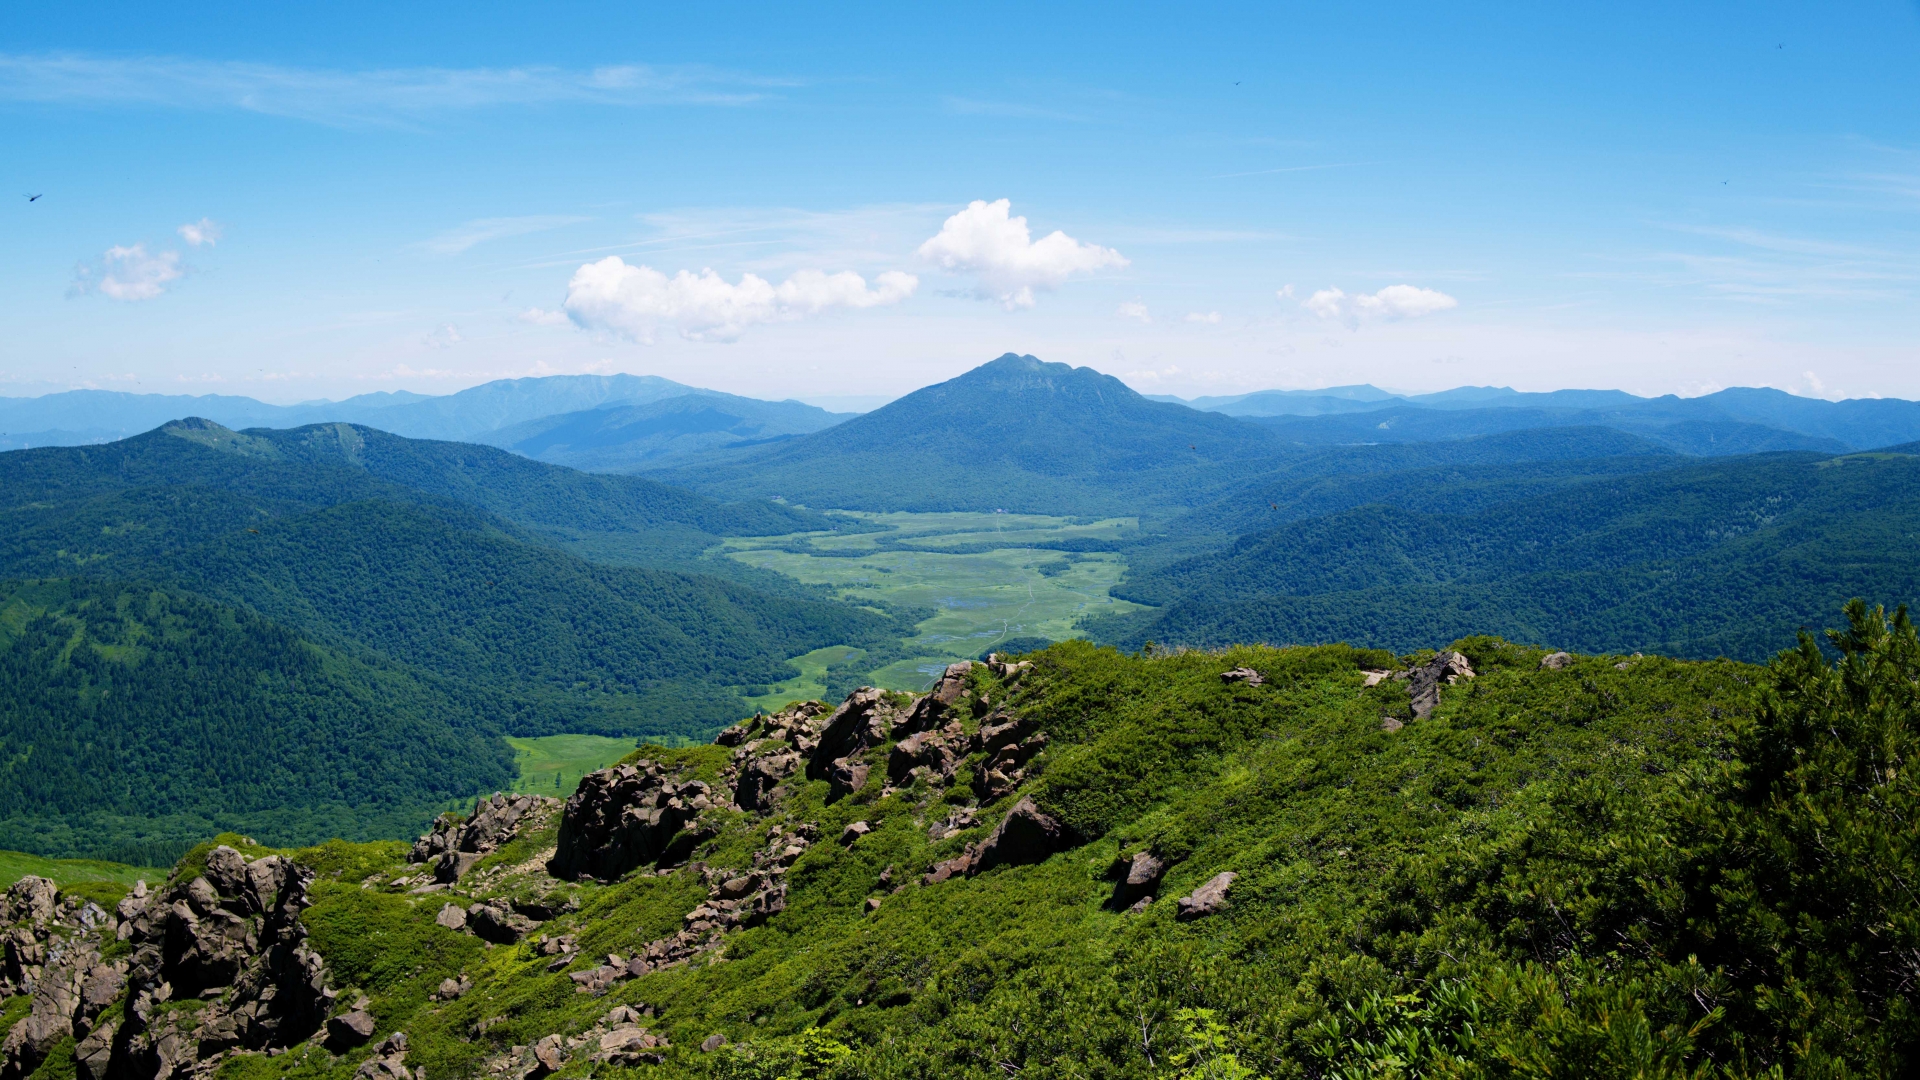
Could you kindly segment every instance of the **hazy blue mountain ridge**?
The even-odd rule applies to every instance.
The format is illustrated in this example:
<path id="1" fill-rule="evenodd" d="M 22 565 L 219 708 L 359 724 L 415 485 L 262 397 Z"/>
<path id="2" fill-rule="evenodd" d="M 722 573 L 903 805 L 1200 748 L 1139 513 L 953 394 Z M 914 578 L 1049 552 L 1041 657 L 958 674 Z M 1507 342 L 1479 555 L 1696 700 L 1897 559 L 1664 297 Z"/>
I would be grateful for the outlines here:
<path id="1" fill-rule="evenodd" d="M 526 456 L 579 469 L 612 472 L 628 471 L 669 456 L 769 442 L 783 437 L 813 433 L 850 419 L 854 414 L 833 413 L 795 400 L 772 402 L 726 394 L 702 392 L 637 404 L 619 403 L 538 418 L 483 434 L 475 440 Z"/>

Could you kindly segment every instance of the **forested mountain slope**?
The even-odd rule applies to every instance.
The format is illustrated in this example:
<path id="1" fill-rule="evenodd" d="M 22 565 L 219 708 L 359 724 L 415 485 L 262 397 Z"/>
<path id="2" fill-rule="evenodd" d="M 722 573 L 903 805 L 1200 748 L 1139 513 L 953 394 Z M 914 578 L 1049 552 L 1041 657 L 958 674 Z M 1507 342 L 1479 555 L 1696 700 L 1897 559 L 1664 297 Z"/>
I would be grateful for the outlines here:
<path id="1" fill-rule="evenodd" d="M 338 646 L 365 649 L 494 695 L 512 733 L 571 731 L 694 733 L 731 720 L 745 708 L 739 691 L 787 677 L 786 658 L 829 644 L 872 644 L 894 632 L 892 620 L 841 603 L 770 596 L 712 577 L 587 562 L 540 540 L 510 517 L 538 526 L 573 519 L 582 527 L 647 535 L 649 521 L 777 530 L 812 518 L 775 506 L 729 507 L 646 480 L 585 475 L 482 447 L 416 442 L 362 429 L 328 426 L 285 432 L 231 432 L 210 424 L 181 423 L 120 444 L 0 454 L 0 574 L 155 580 L 253 610 Z"/>
<path id="2" fill-rule="evenodd" d="M 561 806 L 499 800 L 443 822 L 414 846 L 333 844 L 289 853 L 313 878 L 286 894 L 322 975 L 283 978 L 251 1046 L 217 1041 L 255 984 L 227 974 L 189 984 L 191 950 L 159 951 L 124 991 L 130 1001 L 168 976 L 207 991 L 193 1008 L 126 1010 L 112 1039 L 15 1044 L 14 1069 L 96 1061 L 103 1073 L 149 1080 L 155 1044 L 237 1080 L 415 1074 L 450 1079 L 548 1074 L 833 1080 L 915 1077 L 1158 1080 L 1306 1077 L 1902 1077 L 1920 1060 L 1920 1002 L 1905 959 L 1920 947 L 1920 901 L 1903 885 L 1920 872 L 1908 825 L 1920 802 L 1907 762 L 1920 746 L 1920 644 L 1909 622 L 1855 606 L 1830 666 L 1810 639 L 1770 665 L 1553 654 L 1482 637 L 1406 657 L 1339 646 L 1126 655 L 1069 642 L 1014 664 L 952 670 L 929 698 L 863 693 L 742 724 L 717 747 L 642 750 Z M 123 906 L 132 943 L 200 940 L 204 925 L 169 913 L 222 900 L 275 867 L 268 852 L 232 836 L 185 859 L 165 892 Z M 339 991 L 303 1015 L 317 982 Z"/>
<path id="3" fill-rule="evenodd" d="M 1191 505 L 1196 495 L 1242 475 L 1277 468 L 1293 453 L 1286 444 L 1255 424 L 1146 399 L 1108 375 L 1010 353 L 946 382 L 927 387 L 825 431 L 762 448 L 718 454 L 651 474 L 724 498 L 779 498 L 821 508 L 930 511 L 1002 509 L 1053 514 L 1132 513 Z"/>
<path id="4" fill-rule="evenodd" d="M 1114 592 L 1159 609 L 1092 625 L 1097 637 L 1124 643 L 1217 645 L 1240 641 L 1301 642 L 1337 640 L 1405 649 L 1461 633 L 1496 633 L 1517 640 L 1561 642 L 1588 650 L 1654 651 L 1683 656 L 1765 657 L 1849 596 L 1874 595 L 1902 603 L 1920 598 L 1920 457 L 1895 452 L 1831 457 L 1801 454 L 1767 455 L 1563 484 L 1537 494 L 1475 506 L 1474 499 L 1410 498 L 1382 484 L 1381 498 L 1249 533 L 1222 550 L 1142 571 Z"/>
<path id="5" fill-rule="evenodd" d="M 124 583 L 52 580 L 0 584 L 0 846 L 64 855 L 100 855 L 145 864 L 169 860 L 201 837 L 229 828 L 294 842 L 395 835 L 425 819 L 440 805 L 511 780 L 512 757 L 497 736 L 506 718 L 478 694 L 463 694 L 400 665 L 372 661 L 315 644 L 268 620 L 179 591 Z"/>

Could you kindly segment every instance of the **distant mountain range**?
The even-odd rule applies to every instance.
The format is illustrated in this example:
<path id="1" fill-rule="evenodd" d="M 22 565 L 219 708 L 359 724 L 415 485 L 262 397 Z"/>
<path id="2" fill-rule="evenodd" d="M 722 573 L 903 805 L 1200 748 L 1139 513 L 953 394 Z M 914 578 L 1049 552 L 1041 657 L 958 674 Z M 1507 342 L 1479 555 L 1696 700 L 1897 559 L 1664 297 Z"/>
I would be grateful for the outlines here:
<path id="1" fill-rule="evenodd" d="M 615 471 L 674 454 L 818 430 L 847 418 L 797 401 L 767 402 L 693 387 L 657 377 L 619 374 L 542 377 L 494 381 L 443 397 L 397 392 L 370 393 L 342 401 L 276 406 L 245 397 L 167 395 L 81 390 L 30 398 L 0 398 L 0 450 L 106 442 L 149 431 L 169 421 L 194 416 L 237 429 L 256 427 L 292 428 L 316 423 L 351 422 L 412 438 L 481 442 L 561 464 L 590 458 L 592 468 Z M 678 400 L 650 415 L 645 407 Z"/>
<path id="2" fill-rule="evenodd" d="M 1684 452 L 1707 455 L 1793 449 L 1866 449 L 1920 439 L 1920 403 L 1896 399 L 1851 399 L 1836 402 L 1802 397 L 1767 388 L 1733 388 L 1694 398 L 1644 398 L 1616 390 L 1567 390 L 1528 394 L 1501 387 L 1462 387 L 1430 394 L 1396 395 L 1365 384 L 1320 390 L 1264 391 L 1231 397 L 1155 398 L 1221 414 L 1257 419 L 1277 427 L 1287 438 L 1310 443 L 1435 441 L 1519 429 L 1599 425 L 1644 434 Z"/>
<path id="3" fill-rule="evenodd" d="M 445 396 L 383 391 L 341 401 L 275 406 L 246 397 L 153 395 L 87 390 L 27 398 L 0 398 L 0 450 L 37 446 L 90 444 L 127 437 L 191 415 L 235 429 L 349 422 L 413 438 L 476 442 L 544 461 L 593 471 L 631 472 L 674 468 L 696 455 L 703 471 L 709 462 L 744 462 L 769 445 L 827 431 L 854 417 L 796 401 L 767 401 L 699 388 L 656 377 L 619 374 L 498 380 Z M 1138 395 L 1111 379 L 1083 368 L 1082 380 L 1105 378 L 1106 412 L 1062 413 L 1060 430 L 1130 440 L 1149 462 L 1165 440 L 1178 441 L 1177 424 L 1156 435 L 1141 405 L 1176 405 L 1266 426 L 1281 445 L 1318 446 L 1442 441 L 1523 430 L 1597 426 L 1632 433 L 1679 453 L 1709 456 L 1771 451 L 1865 449 L 1920 439 L 1920 403 L 1888 399 L 1818 400 L 1769 389 L 1736 388 L 1697 398 L 1644 398 L 1613 389 L 1520 393 L 1504 387 L 1462 387 L 1431 394 L 1398 395 L 1367 384 L 1312 390 L 1269 390 L 1233 396 L 1188 399 Z M 968 436 L 949 448 L 926 444 L 916 417 L 936 402 L 949 409 L 969 392 L 998 393 L 981 369 L 948 383 L 942 396 L 921 391 L 875 410 L 889 418 L 850 432 L 848 446 L 900 425 L 928 473 L 908 486 L 923 488 L 937 476 L 950 496 L 958 491 L 949 472 L 955 461 L 972 468 Z M 1011 445 L 1001 440 L 1018 410 L 990 426 L 1002 461 L 1017 444 L 1036 499 L 1055 499 L 1069 474 L 1083 473 L 1091 459 L 1042 461 L 1053 453 L 1023 437 Z M 782 483 L 788 497 L 813 498 L 840 490 L 828 477 L 805 477 L 800 484 Z M 910 491 L 884 483 L 859 505 L 904 505 Z M 1028 399 L 1030 417 L 1041 417 L 1065 398 L 1051 390 L 1052 400 Z M 1107 430 L 1117 410 L 1141 417 Z M 1250 448 L 1271 441 L 1241 431 Z M 1161 475 L 1172 462 L 1158 461 L 1147 470 Z M 1094 427 L 1077 429 L 1074 414 Z M 1046 376 L 1063 387 L 1065 375 Z"/>

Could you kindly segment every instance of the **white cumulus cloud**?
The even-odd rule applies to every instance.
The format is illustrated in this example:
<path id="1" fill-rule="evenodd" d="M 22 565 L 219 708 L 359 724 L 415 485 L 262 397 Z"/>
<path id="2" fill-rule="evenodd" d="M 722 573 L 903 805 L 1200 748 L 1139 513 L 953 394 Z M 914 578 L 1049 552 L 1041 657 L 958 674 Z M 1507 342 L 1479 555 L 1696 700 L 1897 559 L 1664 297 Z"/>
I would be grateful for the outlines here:
<path id="1" fill-rule="evenodd" d="M 142 242 L 131 245 L 110 247 L 96 264 L 79 266 L 70 292 L 74 295 L 95 292 L 114 300 L 131 301 L 154 299 L 164 294 L 168 285 L 185 275 L 178 251 L 149 253 Z"/>
<path id="2" fill-rule="evenodd" d="M 515 317 L 518 321 L 529 324 L 550 326 L 559 325 L 568 325 L 571 321 L 565 312 L 545 309 L 537 307 L 531 307 L 521 312 Z"/>
<path id="3" fill-rule="evenodd" d="M 723 342 L 737 340 L 747 326 L 806 317 L 838 308 L 859 309 L 895 304 L 912 296 L 919 280 L 911 274 L 891 270 L 877 275 L 871 287 L 861 275 L 848 271 L 831 274 L 815 269 L 800 270 L 777 285 L 748 272 L 735 284 L 707 268 L 696 274 L 683 270 L 671 277 L 646 265 L 630 265 L 615 255 L 581 266 L 570 280 L 564 310 L 578 325 L 591 329 L 606 329 L 651 344 L 656 325 L 669 324 L 690 340 Z"/>
<path id="4" fill-rule="evenodd" d="M 1386 287 L 1373 294 L 1348 294 L 1337 288 L 1318 290 L 1301 303 L 1303 307 L 1322 318 L 1343 320 L 1353 327 L 1365 320 L 1394 320 L 1420 317 L 1455 308 L 1458 303 L 1455 298 L 1439 291 L 1403 284 Z"/>
<path id="5" fill-rule="evenodd" d="M 203 217 L 200 221 L 187 223 L 178 227 L 177 232 L 189 245 L 197 247 L 202 245 L 214 246 L 224 233 L 224 227 L 208 218 Z"/>
<path id="6" fill-rule="evenodd" d="M 1010 200 L 1002 199 L 990 203 L 978 200 L 946 219 L 939 233 L 922 244 L 918 250 L 919 257 L 950 272 L 975 274 L 979 281 L 975 295 L 1000 302 L 1007 310 L 1034 306 L 1034 291 L 1055 288 L 1072 275 L 1128 266 L 1130 261 L 1113 249 L 1081 242 L 1058 230 L 1034 242 L 1025 216 L 1010 215 Z"/>
<path id="7" fill-rule="evenodd" d="M 1135 319 L 1142 323 L 1151 323 L 1151 318 L 1147 306 L 1141 301 L 1122 303 L 1117 310 L 1117 314 L 1124 318 Z"/>

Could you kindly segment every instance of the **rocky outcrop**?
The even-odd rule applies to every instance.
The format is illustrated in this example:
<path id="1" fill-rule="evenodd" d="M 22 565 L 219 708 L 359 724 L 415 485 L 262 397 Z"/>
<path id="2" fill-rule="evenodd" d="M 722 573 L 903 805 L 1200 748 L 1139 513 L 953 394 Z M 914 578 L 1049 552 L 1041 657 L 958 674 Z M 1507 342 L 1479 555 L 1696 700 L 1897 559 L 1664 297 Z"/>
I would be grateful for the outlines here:
<path id="1" fill-rule="evenodd" d="M 734 792 L 734 804 L 746 812 L 763 813 L 771 811 L 780 796 L 783 784 L 796 773 L 818 745 L 822 729 L 826 726 L 827 707 L 817 702 L 805 702 L 777 714 L 752 718 L 723 731 L 716 742 L 734 748 L 731 761 L 720 779 Z"/>
<path id="2" fill-rule="evenodd" d="M 712 804 L 713 789 L 702 780 L 683 781 L 654 762 L 643 759 L 631 765 L 622 765 L 588 774 L 564 807 L 555 854 L 547 864 L 550 874 L 565 881 L 585 876 L 611 881 L 644 864 L 655 863 L 668 856 L 671 844 L 695 818 Z"/>
<path id="3" fill-rule="evenodd" d="M 971 702 L 970 677 L 975 665 L 974 661 L 961 661 L 947 666 L 943 673 L 926 694 L 913 703 L 900 726 L 900 733 L 907 734 L 929 731 L 941 726 L 959 711 L 956 707 L 965 699 Z"/>
<path id="4" fill-rule="evenodd" d="M 974 875 L 998 866 L 1037 863 L 1072 845 L 1076 840 L 1062 823 L 1041 811 L 1030 798 L 1022 798 L 1007 814 L 985 841 L 969 847 L 960 855 L 936 864 L 922 880 L 930 885 L 960 875 Z"/>
<path id="5" fill-rule="evenodd" d="M 861 754 L 887 742 L 900 715 L 893 705 L 893 695 L 884 690 L 866 687 L 853 692 L 827 720 L 821 730 L 818 743 L 807 760 L 806 775 L 809 780 L 827 780 L 830 786 L 829 802 L 864 787 L 871 769 Z"/>
<path id="6" fill-rule="evenodd" d="M 1129 909 L 1152 896 L 1169 866 L 1167 862 L 1149 851 L 1141 851 L 1125 860 L 1118 861 L 1113 869 L 1113 876 L 1118 878 L 1108 905 L 1114 909 Z"/>
<path id="7" fill-rule="evenodd" d="M 975 793 L 983 802 L 991 802 L 1012 793 L 1026 777 L 1028 764 L 1046 745 L 1048 738 L 1030 719 L 1008 718 L 997 715 L 984 722 L 972 742 L 972 749 L 987 755 L 976 770 L 973 782 Z"/>
<path id="8" fill-rule="evenodd" d="M 936 731 L 923 731 L 912 734 L 896 742 L 889 753 L 887 770 L 889 785 L 906 786 L 922 775 L 950 781 L 958 761 L 968 753 L 970 746 L 963 727 L 956 720 Z"/>
<path id="9" fill-rule="evenodd" d="M 1258 686 L 1263 685 L 1265 680 L 1256 670 L 1242 667 L 1230 670 L 1221 674 L 1222 681 L 1230 684 L 1235 683 L 1243 683 L 1249 686 Z"/>
<path id="10" fill-rule="evenodd" d="M 1178 899 L 1176 917 L 1177 921 L 1190 921 L 1215 914 L 1227 908 L 1227 893 L 1238 875 L 1230 871 L 1217 874 L 1189 895 Z"/>
<path id="11" fill-rule="evenodd" d="M 1464 654 L 1452 651 L 1446 651 L 1438 654 L 1426 663 L 1396 674 L 1396 678 L 1406 680 L 1409 684 L 1414 719 L 1427 719 L 1440 702 L 1440 686 L 1453 684 L 1462 678 L 1473 678 L 1475 674 Z"/>
<path id="12" fill-rule="evenodd" d="M 1571 666 L 1574 658 L 1568 652 L 1560 651 L 1549 654 L 1541 660 L 1540 667 L 1545 670 L 1562 670 Z"/>
<path id="13" fill-rule="evenodd" d="M 303 1041 L 319 1030 L 334 1001 L 323 960 L 308 947 L 299 915 L 307 906 L 312 872 L 278 855 L 248 860 L 232 847 L 220 846 L 209 854 L 203 874 L 123 903 L 120 936 L 134 947 L 125 982 L 128 1002 L 124 1022 L 112 1040 L 108 1070 L 114 1076 L 166 1078 L 210 1072 L 230 1050 L 284 1047 Z M 208 1000 L 198 1011 L 168 1010 L 163 1003 L 194 997 Z"/>
<path id="14" fill-rule="evenodd" d="M 515 837 L 523 827 L 536 824 L 544 825 L 561 805 L 556 799 L 533 795 L 509 796 L 497 793 L 479 802 L 473 814 L 464 818 L 455 813 L 444 814 L 436 820 L 431 831 L 416 841 L 409 855 L 409 863 L 432 863 L 437 881 L 448 883 L 457 881 L 482 859 Z"/>

